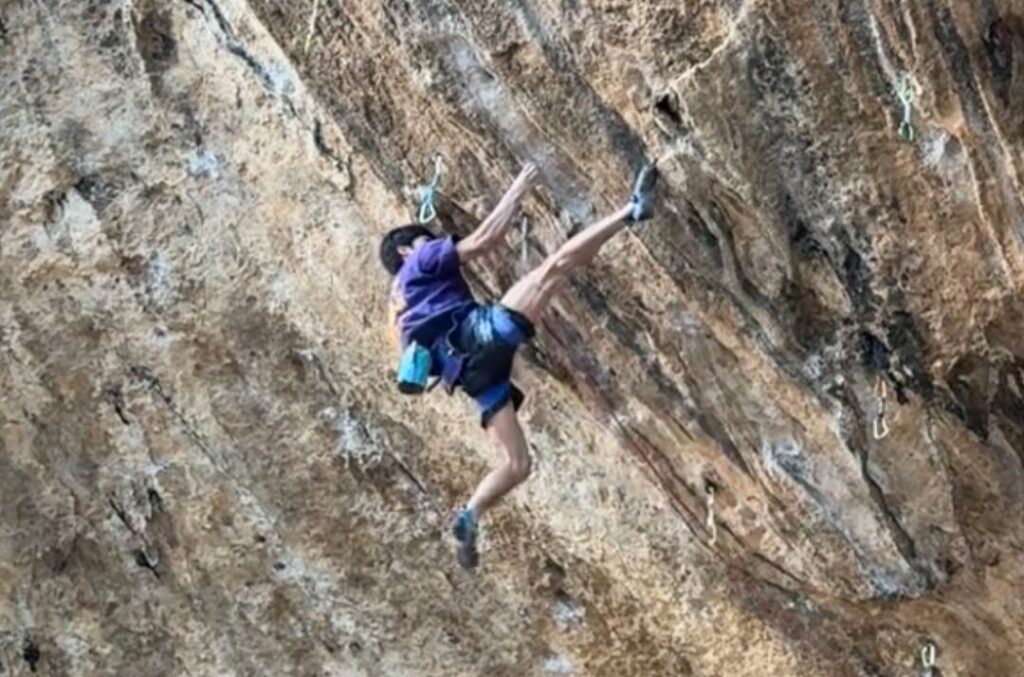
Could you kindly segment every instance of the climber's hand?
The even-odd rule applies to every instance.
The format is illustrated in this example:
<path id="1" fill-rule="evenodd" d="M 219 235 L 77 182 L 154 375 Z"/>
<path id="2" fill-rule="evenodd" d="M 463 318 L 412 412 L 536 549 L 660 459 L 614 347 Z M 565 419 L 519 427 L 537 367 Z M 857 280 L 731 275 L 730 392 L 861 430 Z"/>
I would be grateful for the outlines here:
<path id="1" fill-rule="evenodd" d="M 505 234 L 511 226 L 521 198 L 532 186 L 540 175 L 535 164 L 527 162 L 493 211 L 487 216 L 476 230 L 456 245 L 460 263 L 466 263 L 493 249 L 504 241 Z"/>
<path id="2" fill-rule="evenodd" d="M 540 175 L 537 166 L 531 162 L 527 162 L 522 168 L 512 185 L 512 189 L 517 191 L 519 195 L 525 194 L 536 182 Z"/>

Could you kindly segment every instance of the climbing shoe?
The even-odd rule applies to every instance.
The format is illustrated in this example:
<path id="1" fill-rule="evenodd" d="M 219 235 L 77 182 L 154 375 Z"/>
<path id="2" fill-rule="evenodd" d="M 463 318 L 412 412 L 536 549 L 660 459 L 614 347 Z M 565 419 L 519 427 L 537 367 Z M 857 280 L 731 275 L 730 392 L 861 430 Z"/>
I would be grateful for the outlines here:
<path id="1" fill-rule="evenodd" d="M 653 193 L 658 177 L 658 171 L 654 163 L 646 165 L 638 172 L 629 201 L 632 210 L 627 218 L 628 222 L 635 223 L 647 220 L 653 216 Z"/>
<path id="2" fill-rule="evenodd" d="M 478 529 L 475 514 L 468 508 L 463 508 L 456 513 L 453 522 L 453 534 L 458 542 L 457 555 L 457 561 L 464 569 L 472 569 L 477 566 L 479 559 L 477 548 L 477 541 Z"/>

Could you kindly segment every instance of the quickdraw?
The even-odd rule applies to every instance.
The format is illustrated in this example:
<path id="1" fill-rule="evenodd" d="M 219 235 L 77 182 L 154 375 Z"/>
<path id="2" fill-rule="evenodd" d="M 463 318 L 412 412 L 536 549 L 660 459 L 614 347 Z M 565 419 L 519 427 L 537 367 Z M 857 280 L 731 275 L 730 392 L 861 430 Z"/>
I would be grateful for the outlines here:
<path id="1" fill-rule="evenodd" d="M 709 533 L 709 545 L 715 545 L 717 541 L 717 526 L 715 518 L 715 486 L 709 482 L 705 485 L 706 505 L 706 527 Z"/>
<path id="2" fill-rule="evenodd" d="M 440 153 L 435 152 L 432 157 L 434 165 L 434 171 L 432 179 L 427 185 L 421 187 L 419 191 L 419 206 L 417 212 L 416 220 L 421 226 L 431 222 L 437 216 L 435 204 L 435 199 L 437 188 L 439 184 L 443 169 L 443 161 Z"/>
<path id="3" fill-rule="evenodd" d="M 303 58 L 308 57 L 315 33 L 320 4 L 320 0 L 313 0 L 313 4 L 303 49 Z"/>
<path id="4" fill-rule="evenodd" d="M 899 126 L 898 132 L 901 139 L 907 143 L 913 143 L 916 137 L 916 133 L 912 123 L 913 104 L 915 99 L 915 94 L 911 78 L 908 73 L 902 77 L 896 87 L 896 94 L 902 106 L 902 120 Z"/>
<path id="5" fill-rule="evenodd" d="M 875 389 L 875 393 L 878 400 L 878 412 L 873 423 L 873 434 L 875 440 L 880 440 L 885 438 L 890 432 L 886 417 L 887 407 L 887 388 L 885 378 L 880 376 Z"/>
<path id="6" fill-rule="evenodd" d="M 930 640 L 925 642 L 920 651 L 920 656 L 922 668 L 922 677 L 932 677 L 934 673 L 936 654 L 936 645 Z"/>
<path id="7" fill-rule="evenodd" d="M 528 240 L 529 224 L 528 217 L 524 215 L 521 222 L 521 263 L 524 268 L 528 265 Z"/>

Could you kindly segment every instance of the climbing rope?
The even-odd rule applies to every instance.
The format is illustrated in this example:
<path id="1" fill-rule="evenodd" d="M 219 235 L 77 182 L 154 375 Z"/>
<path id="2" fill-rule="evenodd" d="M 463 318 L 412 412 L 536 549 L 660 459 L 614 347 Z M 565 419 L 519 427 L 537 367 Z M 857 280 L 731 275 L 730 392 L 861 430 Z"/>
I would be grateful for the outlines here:
<path id="1" fill-rule="evenodd" d="M 435 197 L 437 188 L 441 177 L 443 166 L 443 162 L 440 153 L 433 153 L 434 171 L 431 181 L 426 185 L 421 187 L 419 191 L 419 205 L 416 220 L 420 225 L 424 225 L 432 221 L 436 216 Z"/>
<path id="2" fill-rule="evenodd" d="M 319 10 L 320 0 L 313 0 L 313 4 L 307 31 L 307 35 L 304 43 L 303 54 L 304 59 L 308 56 L 314 36 Z"/>
<path id="3" fill-rule="evenodd" d="M 527 266 L 528 262 L 528 239 L 527 241 L 529 225 L 528 217 L 524 215 L 521 222 L 521 263 L 524 268 Z"/>
<path id="4" fill-rule="evenodd" d="M 717 527 L 715 519 L 715 486 L 708 482 L 705 486 L 706 504 L 706 527 L 709 533 L 709 545 L 715 545 L 717 540 Z"/>
<path id="5" fill-rule="evenodd" d="M 878 412 L 873 424 L 873 434 L 875 440 L 880 440 L 885 438 L 890 432 L 886 418 L 887 402 L 887 388 L 885 378 L 879 375 L 875 390 L 876 397 L 878 398 Z"/>
<path id="6" fill-rule="evenodd" d="M 906 74 L 900 80 L 896 87 L 896 94 L 902 106 L 902 120 L 900 124 L 898 132 L 901 139 L 907 143 L 913 143 L 916 137 L 916 133 L 912 123 L 912 114 L 915 95 L 912 81 L 910 75 Z"/>
<path id="7" fill-rule="evenodd" d="M 922 667 L 922 677 L 932 677 L 935 665 L 936 651 L 936 646 L 932 641 L 927 640 L 922 647 L 920 652 L 920 656 Z"/>

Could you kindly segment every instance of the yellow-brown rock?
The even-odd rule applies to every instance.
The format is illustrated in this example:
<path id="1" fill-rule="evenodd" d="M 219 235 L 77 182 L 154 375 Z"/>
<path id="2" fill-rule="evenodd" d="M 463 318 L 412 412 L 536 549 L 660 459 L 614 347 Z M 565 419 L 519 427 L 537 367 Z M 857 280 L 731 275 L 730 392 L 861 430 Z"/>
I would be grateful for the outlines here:
<path id="1" fill-rule="evenodd" d="M 345 0 L 6 0 L 0 16 L 0 675 L 490 675 L 897 676 L 922 674 L 921 645 L 937 646 L 935 676 L 1024 676 L 1024 190 L 1024 4 L 1019 0 L 794 0 L 422 2 Z M 522 363 L 535 477 L 488 518 L 482 569 L 462 573 L 445 538 L 447 513 L 491 464 L 493 454 L 466 400 L 399 396 L 383 320 L 387 281 L 375 259 L 379 234 L 406 221 L 434 150 L 445 157 L 441 227 L 466 233 L 528 159 L 538 163 L 545 182 L 529 201 L 528 265 L 521 262 L 519 235 L 472 274 L 481 296 L 493 297 L 577 229 L 621 202 L 643 157 L 660 157 L 664 178 L 658 218 L 617 238 L 556 304 Z M 717 539 L 711 544 L 705 489 L 714 486 Z M 899 136 L 908 91 L 913 141 Z M 887 437 L 873 435 L 884 391 Z"/>

